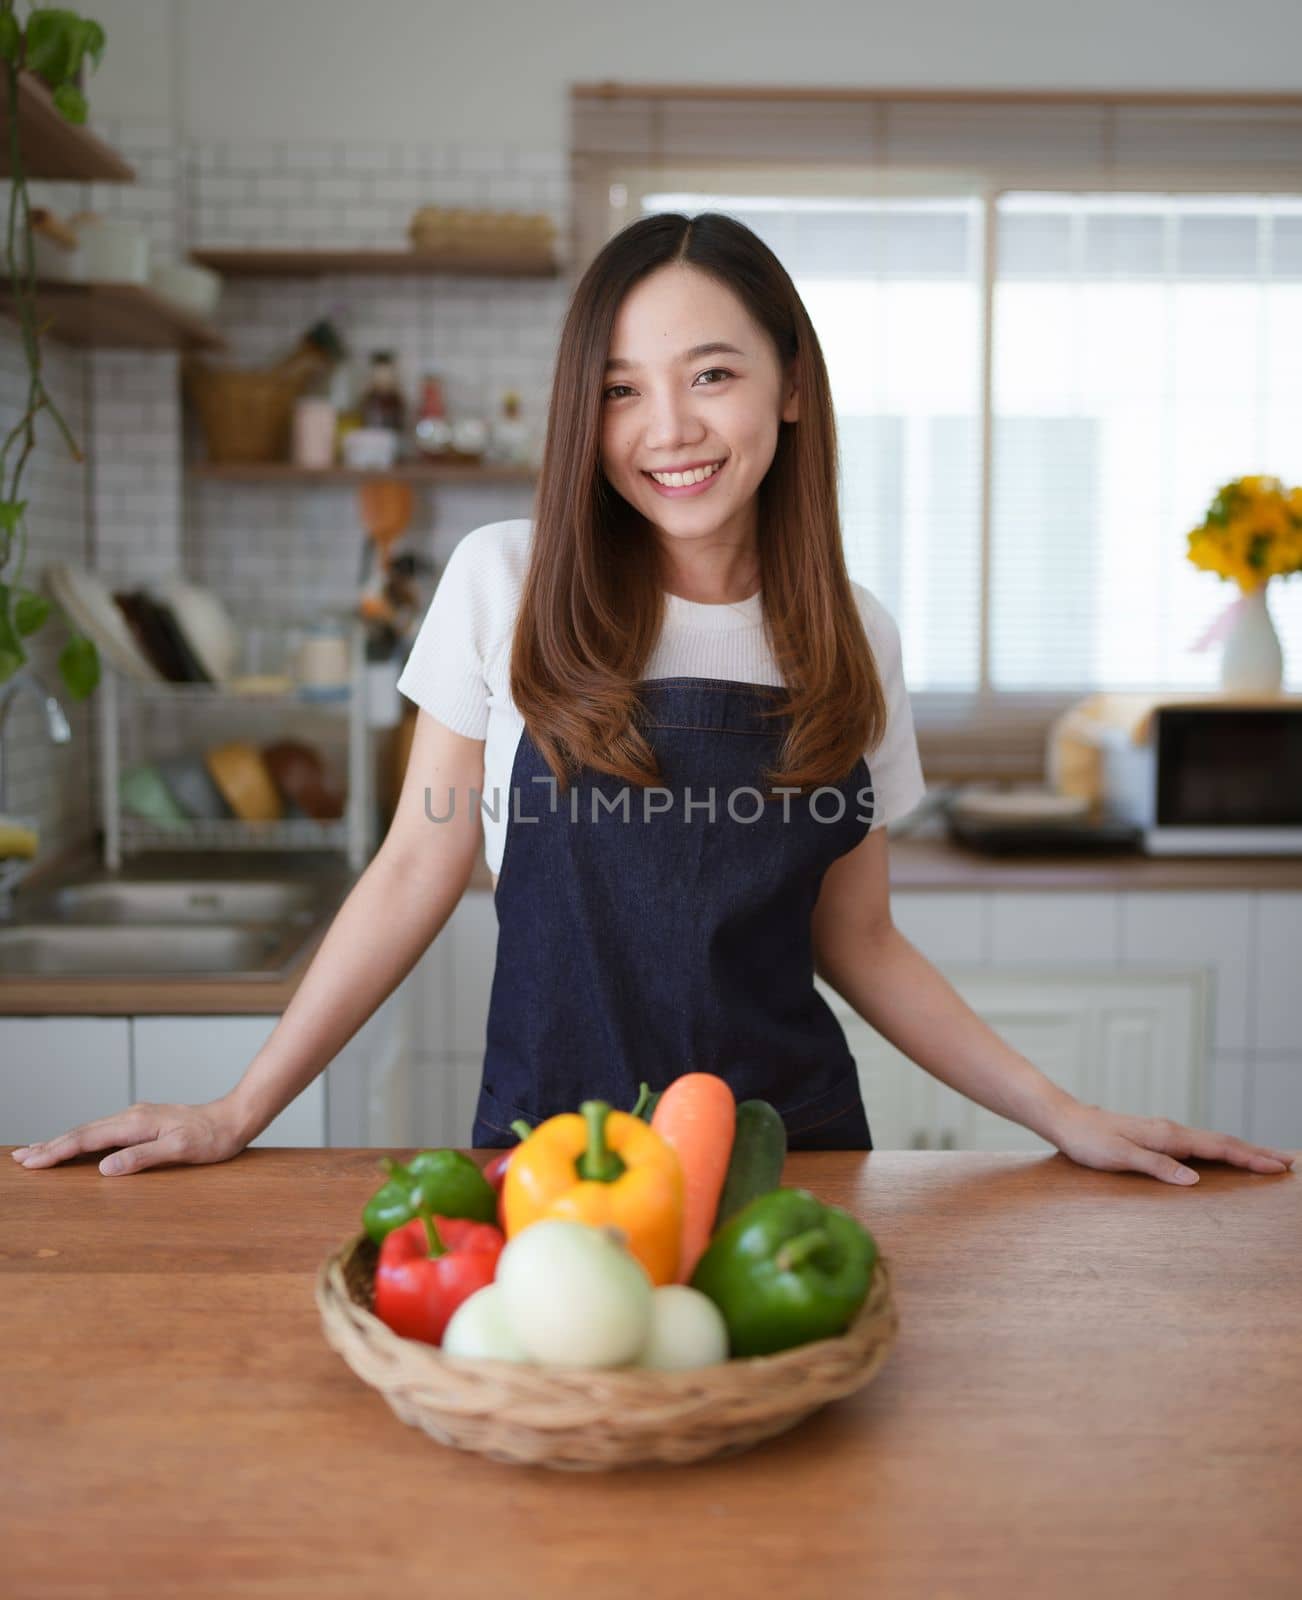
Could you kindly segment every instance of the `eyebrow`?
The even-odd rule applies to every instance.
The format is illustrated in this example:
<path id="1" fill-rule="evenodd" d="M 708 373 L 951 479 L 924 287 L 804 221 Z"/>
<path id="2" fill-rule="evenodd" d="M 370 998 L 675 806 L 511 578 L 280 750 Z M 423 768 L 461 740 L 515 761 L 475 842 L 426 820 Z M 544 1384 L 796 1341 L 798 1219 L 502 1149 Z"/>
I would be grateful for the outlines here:
<path id="1" fill-rule="evenodd" d="M 680 362 L 692 361 L 709 355 L 720 354 L 730 354 L 745 357 L 748 353 L 723 341 L 712 341 L 697 345 L 684 352 L 680 358 Z M 608 360 L 606 364 L 606 371 L 621 370 L 631 370 L 637 368 L 638 363 L 615 357 Z"/>

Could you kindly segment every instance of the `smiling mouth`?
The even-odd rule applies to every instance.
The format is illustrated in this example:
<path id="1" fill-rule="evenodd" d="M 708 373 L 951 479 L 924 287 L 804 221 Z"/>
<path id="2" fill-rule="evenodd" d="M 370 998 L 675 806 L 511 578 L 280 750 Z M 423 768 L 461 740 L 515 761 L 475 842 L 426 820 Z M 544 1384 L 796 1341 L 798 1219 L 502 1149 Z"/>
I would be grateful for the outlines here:
<path id="1" fill-rule="evenodd" d="M 729 458 L 724 458 L 719 461 L 683 474 L 665 474 L 663 479 L 644 469 L 643 474 L 660 495 L 673 497 L 684 497 L 703 492 L 718 478 L 725 469 Z M 697 475 L 704 472 L 704 476 Z"/>

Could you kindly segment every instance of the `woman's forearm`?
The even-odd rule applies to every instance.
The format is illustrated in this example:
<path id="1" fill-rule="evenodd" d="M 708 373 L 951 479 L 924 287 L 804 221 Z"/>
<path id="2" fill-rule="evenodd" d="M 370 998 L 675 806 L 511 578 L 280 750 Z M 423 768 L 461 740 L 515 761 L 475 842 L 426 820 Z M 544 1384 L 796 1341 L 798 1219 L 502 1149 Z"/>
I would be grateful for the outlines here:
<path id="1" fill-rule="evenodd" d="M 875 940 L 843 940 L 837 949 L 819 951 L 817 973 L 889 1042 L 939 1080 L 971 1100 L 1030 1129 L 1051 1142 L 1056 1113 L 1076 1101 L 999 1036 L 960 996 L 949 982 L 894 926 Z"/>
<path id="2" fill-rule="evenodd" d="M 382 850 L 364 871 L 336 915 L 277 1026 L 226 1100 L 245 1144 L 258 1135 L 323 1070 L 408 973 L 451 914 L 464 888 L 444 876 L 437 879 L 413 875 L 401 855 L 389 859 Z"/>

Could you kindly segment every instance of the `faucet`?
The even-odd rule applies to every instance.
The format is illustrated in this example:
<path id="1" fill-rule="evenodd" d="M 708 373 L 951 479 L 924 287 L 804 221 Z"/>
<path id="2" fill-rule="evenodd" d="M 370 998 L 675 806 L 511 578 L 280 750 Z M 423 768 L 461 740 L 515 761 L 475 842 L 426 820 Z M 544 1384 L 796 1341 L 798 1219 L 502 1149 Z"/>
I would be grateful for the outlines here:
<path id="1" fill-rule="evenodd" d="M 19 693 L 26 691 L 37 696 L 44 712 L 47 735 L 52 743 L 62 745 L 70 742 L 72 735 L 68 720 L 59 701 L 31 668 L 21 670 L 0 687 L 0 817 L 7 812 L 7 785 L 8 773 L 5 731 L 10 710 Z M 7 915 L 12 907 L 12 889 L 28 870 L 28 862 L 16 859 L 7 861 L 0 860 L 0 915 Z"/>

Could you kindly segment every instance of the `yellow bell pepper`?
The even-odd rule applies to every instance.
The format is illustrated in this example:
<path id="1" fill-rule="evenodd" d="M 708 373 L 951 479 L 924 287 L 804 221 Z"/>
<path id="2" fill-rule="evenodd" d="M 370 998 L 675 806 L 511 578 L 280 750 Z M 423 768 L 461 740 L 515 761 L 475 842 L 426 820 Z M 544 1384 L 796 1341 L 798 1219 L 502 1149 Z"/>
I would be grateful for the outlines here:
<path id="1" fill-rule="evenodd" d="M 620 1228 L 627 1237 L 629 1249 L 657 1286 L 675 1282 L 681 1239 L 684 1193 L 683 1173 L 675 1150 L 643 1120 L 600 1101 L 586 1101 L 579 1114 L 563 1113 L 544 1121 L 512 1152 L 502 1190 L 502 1216 L 508 1240 L 540 1219 L 560 1219 Z"/>

